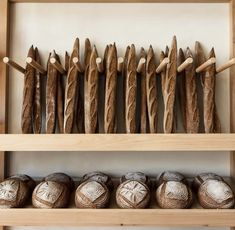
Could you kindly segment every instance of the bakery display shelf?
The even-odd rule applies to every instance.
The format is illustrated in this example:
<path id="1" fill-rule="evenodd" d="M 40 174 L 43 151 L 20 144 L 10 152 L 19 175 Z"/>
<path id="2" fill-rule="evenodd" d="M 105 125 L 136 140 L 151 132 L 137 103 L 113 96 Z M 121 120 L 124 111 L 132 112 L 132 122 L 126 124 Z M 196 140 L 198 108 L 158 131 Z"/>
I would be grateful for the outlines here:
<path id="1" fill-rule="evenodd" d="M 235 150 L 235 134 L 0 134 L 0 151 L 231 151 Z"/>

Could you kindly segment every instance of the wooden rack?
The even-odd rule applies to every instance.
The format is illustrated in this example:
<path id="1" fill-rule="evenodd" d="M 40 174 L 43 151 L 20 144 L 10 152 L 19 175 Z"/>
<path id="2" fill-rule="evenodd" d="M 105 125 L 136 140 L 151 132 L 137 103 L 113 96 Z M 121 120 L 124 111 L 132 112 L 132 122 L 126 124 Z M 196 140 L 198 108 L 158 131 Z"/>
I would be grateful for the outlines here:
<path id="1" fill-rule="evenodd" d="M 235 177 L 235 133 L 235 112 L 235 67 L 231 68 L 230 73 L 230 94 L 231 134 L 197 134 L 193 135 L 185 134 L 136 134 L 132 135 L 126 134 L 97 134 L 93 135 L 79 134 L 37 135 L 5 134 L 7 131 L 7 121 L 8 67 L 2 62 L 0 62 L 0 149 L 0 180 L 4 179 L 6 168 L 6 151 L 170 151 L 230 151 L 230 166 L 231 170 L 230 179 L 233 184 Z M 187 210 L 167 210 L 157 209 L 153 207 L 149 209 L 139 210 L 124 210 L 118 209 L 114 206 L 108 209 L 96 210 L 89 210 L 75 209 L 72 205 L 70 208 L 49 210 L 33 209 L 30 207 L 19 209 L 0 209 L 0 225 L 5 226 L 37 226 L 74 225 L 98 225 L 105 226 L 109 225 L 146 226 L 212 226 L 235 227 L 235 209 L 229 210 L 207 210 L 197 207 Z M 136 3 L 140 2 L 169 3 L 227 3 L 230 7 L 230 24 L 231 30 L 230 39 L 231 50 L 230 55 L 232 58 L 235 54 L 235 0 L 0 0 L 0 60 L 9 55 L 8 51 L 9 43 L 9 33 L 10 21 L 9 16 L 10 4 L 14 3 L 31 2 L 44 3 L 48 2 L 52 3 L 85 2 L 93 3 L 96 2 L 125 2 Z M 0 226 L 0 230 L 4 228 Z"/>

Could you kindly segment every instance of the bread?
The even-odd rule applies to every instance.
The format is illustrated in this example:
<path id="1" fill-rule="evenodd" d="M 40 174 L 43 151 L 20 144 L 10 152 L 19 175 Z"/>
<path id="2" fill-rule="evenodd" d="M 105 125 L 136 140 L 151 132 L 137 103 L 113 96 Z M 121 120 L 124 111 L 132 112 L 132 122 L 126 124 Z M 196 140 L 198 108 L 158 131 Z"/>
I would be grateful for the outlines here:
<path id="1" fill-rule="evenodd" d="M 32 199 L 32 203 L 34 207 L 39 208 L 62 208 L 67 207 L 68 204 L 70 199 L 70 192 L 67 186 L 64 184 L 51 181 L 44 181 L 37 185 L 33 192 Z"/>
<path id="2" fill-rule="evenodd" d="M 47 73 L 46 92 L 46 133 L 49 134 L 55 133 L 56 121 L 56 116 L 57 98 L 57 82 L 58 72 L 55 68 L 50 62 L 50 58 L 52 57 L 56 58 L 56 54 L 54 50 L 53 53 L 49 56 L 47 68 Z"/>
<path id="3" fill-rule="evenodd" d="M 66 185 L 69 189 L 71 192 L 74 188 L 74 182 L 72 178 L 66 174 L 65 173 L 57 172 L 58 173 L 54 173 L 50 174 L 44 178 L 44 181 L 51 181 L 61 183 Z"/>
<path id="4" fill-rule="evenodd" d="M 116 45 L 114 44 L 109 46 L 107 53 L 106 68 L 105 72 L 106 74 L 105 92 L 104 119 L 104 132 L 107 133 L 115 133 L 116 131 L 115 127 L 116 121 L 116 102 L 117 82 L 117 54 Z"/>
<path id="5" fill-rule="evenodd" d="M 106 174 L 101 172 L 90 172 L 92 173 L 85 174 L 82 179 L 82 182 L 87 181 L 95 181 L 100 182 L 104 184 L 111 190 L 113 189 L 113 184 L 112 180 L 109 175 Z"/>
<path id="6" fill-rule="evenodd" d="M 181 173 L 177 172 L 170 171 L 166 171 L 162 173 L 161 173 L 157 181 L 158 181 L 158 185 L 160 185 L 164 182 L 173 181 L 181 182 L 185 184 L 187 184 L 187 180 L 186 179 Z"/>
<path id="7" fill-rule="evenodd" d="M 42 94 L 41 90 L 42 84 L 41 74 L 39 71 L 35 71 L 35 90 L 34 94 L 33 113 L 33 129 L 34 133 L 38 134 L 41 133 L 42 121 Z M 40 64 L 41 63 L 39 53 L 37 47 L 35 49 L 35 61 Z"/>
<path id="8" fill-rule="evenodd" d="M 98 56 L 97 52 L 96 47 L 94 47 L 91 54 L 88 67 L 86 70 L 86 75 L 84 80 L 85 98 L 85 133 L 90 133 L 88 134 L 94 133 L 96 132 L 98 124 L 98 98 L 99 74 L 96 63 L 96 59 Z"/>
<path id="9" fill-rule="evenodd" d="M 24 206 L 29 194 L 29 189 L 26 183 L 20 180 L 16 179 L 8 179 L 0 183 L 0 208 L 17 208 L 22 207 Z"/>
<path id="10" fill-rule="evenodd" d="M 95 181 L 90 181 L 88 180 L 79 185 L 76 191 L 75 196 L 75 201 L 76 207 L 81 208 L 103 208 L 107 206 L 109 202 L 110 194 L 108 189 L 105 184 Z"/>
<path id="11" fill-rule="evenodd" d="M 32 133 L 33 131 L 33 123 L 32 118 L 33 112 L 34 92 L 35 92 L 34 88 L 35 84 L 35 69 L 29 64 L 27 64 L 24 78 L 23 101 L 22 106 L 21 122 L 21 126 L 22 132 L 24 134 Z M 33 59 L 35 59 L 35 51 L 33 47 L 34 46 L 31 46 L 28 52 L 28 57 L 30 57 Z"/>
<path id="12" fill-rule="evenodd" d="M 141 208 L 145 208 L 148 206 L 150 199 L 150 193 L 149 189 L 147 185 L 139 181 L 133 180 L 128 180 L 119 185 L 116 192 L 116 199 L 117 205 L 121 208 L 130 208 L 134 209 Z"/>
<path id="13" fill-rule="evenodd" d="M 72 53 L 70 59 L 69 64 L 69 68 L 66 80 L 65 98 L 64 113 L 64 133 L 71 133 L 72 131 L 73 126 L 74 122 L 74 116 L 75 112 L 76 100 L 78 92 L 77 87 L 78 89 L 78 72 L 76 67 L 73 62 L 73 58 L 75 57 L 79 59 L 79 40 L 78 37 L 75 41 Z"/>
<path id="14" fill-rule="evenodd" d="M 148 176 L 141 172 L 130 172 L 128 173 L 127 173 L 121 177 L 121 181 L 120 179 L 121 183 L 122 183 L 128 180 L 133 180 L 141 182 L 149 186 L 150 184 L 150 178 Z"/>
<path id="15" fill-rule="evenodd" d="M 23 174 L 17 174 L 15 175 L 14 175 L 8 178 L 8 179 L 12 179 L 19 180 L 25 183 L 26 183 L 26 184 L 28 187 L 30 191 L 31 192 L 32 192 L 36 185 L 36 183 L 30 176 Z"/>
<path id="16" fill-rule="evenodd" d="M 147 103 L 148 119 L 149 121 L 150 133 L 156 133 L 157 131 L 157 108 L 158 104 L 157 95 L 157 85 L 156 70 L 156 66 L 154 52 L 152 46 L 150 46 L 150 47 L 147 54 L 146 71 L 146 83 Z"/>
<path id="17" fill-rule="evenodd" d="M 163 125 L 164 133 L 172 133 L 173 131 L 174 117 L 174 113 L 175 93 L 176 84 L 177 66 L 177 44 L 176 37 L 174 36 L 170 50 L 168 55 L 169 61 L 166 68 L 165 79 L 162 83 L 164 104 L 164 112 Z"/>
<path id="18" fill-rule="evenodd" d="M 222 177 L 216 174 L 212 173 L 203 173 L 198 175 L 194 178 L 193 183 L 193 188 L 197 191 L 201 184 L 207 180 L 211 179 L 220 181 L 224 181 Z"/>
<path id="19" fill-rule="evenodd" d="M 126 80 L 125 89 L 125 117 L 126 129 L 126 133 L 135 133 L 136 131 L 136 102 L 137 84 L 136 59 L 136 55 L 135 46 L 132 44 L 128 53 L 126 68 L 126 77 L 125 82 Z"/>
<path id="20" fill-rule="evenodd" d="M 157 188 L 156 195 L 157 202 L 160 207 L 166 209 L 183 209 L 188 208 L 192 205 L 193 199 L 192 192 L 190 188 L 188 186 L 181 182 L 177 181 L 166 181 L 168 182 L 164 182 Z"/>

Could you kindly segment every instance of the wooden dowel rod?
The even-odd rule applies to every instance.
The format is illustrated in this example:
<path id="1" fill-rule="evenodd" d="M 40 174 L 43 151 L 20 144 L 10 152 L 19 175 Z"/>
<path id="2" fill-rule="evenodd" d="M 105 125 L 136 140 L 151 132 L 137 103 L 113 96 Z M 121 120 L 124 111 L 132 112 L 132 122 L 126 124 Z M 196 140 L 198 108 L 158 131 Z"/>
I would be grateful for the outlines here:
<path id="1" fill-rule="evenodd" d="M 84 71 L 84 69 L 82 65 L 77 57 L 74 57 L 73 60 L 73 62 L 76 67 L 78 71 L 78 72 L 83 73 Z"/>
<path id="2" fill-rule="evenodd" d="M 50 62 L 53 66 L 54 68 L 58 70 L 61 74 L 65 74 L 66 72 L 66 71 L 58 61 L 59 60 L 55 60 L 57 59 L 53 57 L 51 59 L 50 57 Z"/>
<path id="3" fill-rule="evenodd" d="M 14 68 L 20 72 L 24 74 L 25 73 L 25 69 L 15 62 L 9 59 L 11 58 L 7 57 L 4 57 L 3 60 L 4 63 Z"/>
<path id="4" fill-rule="evenodd" d="M 216 69 L 216 72 L 219 73 L 229 68 L 234 65 L 235 65 L 235 58 L 230 59 L 227 63 L 226 63 L 222 65 Z"/>
<path id="5" fill-rule="evenodd" d="M 104 67 L 103 63 L 102 58 L 98 57 L 97 59 L 96 57 L 96 63 L 98 71 L 98 72 L 103 73 L 104 69 Z"/>
<path id="6" fill-rule="evenodd" d="M 41 73 L 41 74 L 46 75 L 47 72 L 46 71 L 42 66 L 30 57 L 27 57 L 26 62 Z"/>
<path id="7" fill-rule="evenodd" d="M 137 72 L 140 73 L 141 73 L 144 67 L 145 62 L 146 64 L 146 59 L 145 58 L 141 58 L 139 61 L 137 68 Z"/>
<path id="8" fill-rule="evenodd" d="M 156 73 L 158 74 L 161 73 L 166 66 L 169 62 L 169 58 L 166 57 L 166 59 L 165 57 L 156 69 Z"/>
<path id="9" fill-rule="evenodd" d="M 123 69 L 124 59 L 123 57 L 120 57 L 118 58 L 117 71 L 121 73 Z"/>
<path id="10" fill-rule="evenodd" d="M 179 73 L 186 69 L 187 67 L 193 63 L 193 58 L 190 57 L 186 59 L 177 69 L 177 70 Z"/>
<path id="11" fill-rule="evenodd" d="M 211 58 L 209 59 L 201 65 L 198 67 L 197 66 L 196 73 L 199 73 L 203 71 L 208 67 L 216 62 L 216 58 Z"/>

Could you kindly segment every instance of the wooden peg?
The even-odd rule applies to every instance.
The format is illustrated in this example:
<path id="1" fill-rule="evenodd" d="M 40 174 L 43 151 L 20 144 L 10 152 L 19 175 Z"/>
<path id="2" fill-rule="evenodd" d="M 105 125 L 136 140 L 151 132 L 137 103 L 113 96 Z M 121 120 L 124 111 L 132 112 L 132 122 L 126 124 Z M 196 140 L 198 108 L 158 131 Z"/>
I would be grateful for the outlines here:
<path id="1" fill-rule="evenodd" d="M 118 59 L 117 70 L 120 74 L 121 73 L 123 69 L 124 59 L 123 57 L 119 57 Z"/>
<path id="2" fill-rule="evenodd" d="M 235 58 L 230 59 L 227 63 L 226 63 L 222 65 L 216 69 L 216 72 L 219 73 L 229 68 L 234 65 L 235 65 Z"/>
<path id="3" fill-rule="evenodd" d="M 14 68 L 20 72 L 24 74 L 25 73 L 25 69 L 15 62 L 9 59 L 11 58 L 7 57 L 4 57 L 3 60 L 4 63 Z"/>
<path id="4" fill-rule="evenodd" d="M 46 75 L 47 72 L 46 71 L 41 65 L 30 57 L 27 57 L 26 62 L 41 73 L 41 74 Z"/>
<path id="5" fill-rule="evenodd" d="M 61 74 L 65 74 L 66 72 L 66 71 L 58 61 L 59 60 L 55 60 L 57 59 L 53 57 L 51 59 L 50 57 L 50 62 L 53 66 L 54 68 L 58 70 Z"/>
<path id="6" fill-rule="evenodd" d="M 78 72 L 83 73 L 84 71 L 84 69 L 82 65 L 77 57 L 74 57 L 73 60 L 73 62 L 76 67 L 78 71 Z"/>
<path id="7" fill-rule="evenodd" d="M 193 58 L 190 57 L 186 59 L 177 69 L 177 70 L 179 73 L 186 69 L 187 67 L 193 63 Z"/>
<path id="8" fill-rule="evenodd" d="M 156 71 L 157 74 L 161 73 L 166 66 L 169 62 L 169 58 L 165 57 L 167 58 L 164 58 L 157 68 Z"/>
<path id="9" fill-rule="evenodd" d="M 146 59 L 144 58 L 140 58 L 137 68 L 137 72 L 140 73 L 141 73 L 144 67 L 145 62 L 146 64 Z"/>
<path id="10" fill-rule="evenodd" d="M 216 62 L 216 58 L 211 58 L 209 59 L 201 65 L 198 67 L 197 66 L 196 73 L 199 73 L 203 71 L 208 67 Z"/>
<path id="11" fill-rule="evenodd" d="M 96 62 L 97 68 L 99 73 L 103 73 L 104 69 L 103 61 L 102 58 L 98 57 L 97 59 L 96 57 Z"/>

